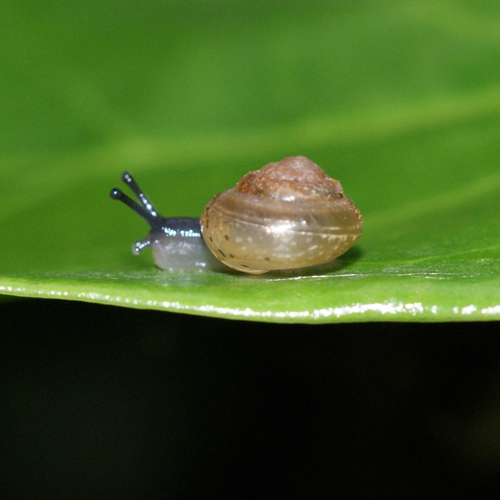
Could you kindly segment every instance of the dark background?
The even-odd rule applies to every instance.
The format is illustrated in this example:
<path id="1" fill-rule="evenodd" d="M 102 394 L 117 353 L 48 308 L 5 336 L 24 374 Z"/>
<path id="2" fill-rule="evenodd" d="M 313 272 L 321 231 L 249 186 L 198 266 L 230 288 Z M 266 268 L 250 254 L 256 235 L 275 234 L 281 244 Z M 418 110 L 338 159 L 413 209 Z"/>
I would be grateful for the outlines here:
<path id="1" fill-rule="evenodd" d="M 61 301 L 31 299 L 6 302 L 0 306 L 0 336 L 2 473 L 0 498 L 75 499 L 100 498 L 339 498 L 498 498 L 500 470 L 500 363 L 500 341 L 498 323 L 414 324 L 397 323 L 368 323 L 310 326 L 251 323 Z"/>

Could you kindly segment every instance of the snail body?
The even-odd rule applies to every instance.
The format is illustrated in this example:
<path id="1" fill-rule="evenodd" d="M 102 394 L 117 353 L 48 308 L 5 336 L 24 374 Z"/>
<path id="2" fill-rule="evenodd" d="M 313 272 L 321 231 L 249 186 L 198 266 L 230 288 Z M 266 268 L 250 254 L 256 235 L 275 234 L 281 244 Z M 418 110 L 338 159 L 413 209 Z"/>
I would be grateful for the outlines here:
<path id="1" fill-rule="evenodd" d="M 151 247 L 154 260 L 156 265 L 161 268 L 169 271 L 207 268 L 218 269 L 224 266 L 215 258 L 206 245 L 202 237 L 199 219 L 184 217 L 166 218 L 161 216 L 148 199 L 129 173 L 124 173 L 121 178 L 132 190 L 139 200 L 140 204 L 131 199 L 119 189 L 115 188 L 110 191 L 110 198 L 122 201 L 146 221 L 151 227 L 147 237 L 134 243 L 132 247 L 132 252 L 137 255 L 145 248 Z"/>
<path id="2" fill-rule="evenodd" d="M 219 193 L 205 207 L 200 220 L 189 218 L 164 218 L 159 215 L 129 174 L 123 174 L 123 180 L 132 188 L 142 205 L 136 203 L 117 189 L 111 190 L 111 198 L 122 200 L 149 223 L 151 230 L 147 238 L 136 243 L 132 249 L 136 253 L 151 245 L 156 265 L 164 269 L 195 268 L 221 268 L 219 261 L 230 268 L 250 274 L 260 274 L 269 271 L 301 268 L 329 262 L 347 251 L 362 234 L 362 217 L 352 202 L 343 193 L 340 183 L 330 177 L 316 164 L 303 156 L 285 158 L 279 162 L 267 164 L 260 170 L 246 174 L 234 188 Z"/>

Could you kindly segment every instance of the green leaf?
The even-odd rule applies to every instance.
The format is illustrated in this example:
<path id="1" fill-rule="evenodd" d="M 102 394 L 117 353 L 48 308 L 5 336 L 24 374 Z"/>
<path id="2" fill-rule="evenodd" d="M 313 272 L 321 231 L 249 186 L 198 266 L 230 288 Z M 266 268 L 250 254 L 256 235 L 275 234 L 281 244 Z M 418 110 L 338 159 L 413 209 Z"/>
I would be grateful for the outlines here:
<path id="1" fill-rule="evenodd" d="M 3 242 L 0 263 L 0 293 L 10 295 L 69 299 L 233 318 L 282 322 L 414 321 L 485 320 L 500 318 L 500 64 L 500 8 L 496 1 L 326 2 L 163 2 L 116 4 L 85 1 L 76 3 L 5 1 L 1 15 L 0 61 L 2 66 L 0 119 L 0 229 Z M 242 175 L 269 162 L 300 154 L 310 157 L 339 181 L 364 215 L 364 232 L 357 245 L 330 266 L 298 272 L 265 274 L 257 277 L 228 272 L 166 272 L 154 268 L 150 253 L 133 256 L 129 246 L 148 232 L 143 222 L 107 196 L 125 169 L 131 171 L 164 215 L 198 216 L 212 195 L 235 184 Z"/>

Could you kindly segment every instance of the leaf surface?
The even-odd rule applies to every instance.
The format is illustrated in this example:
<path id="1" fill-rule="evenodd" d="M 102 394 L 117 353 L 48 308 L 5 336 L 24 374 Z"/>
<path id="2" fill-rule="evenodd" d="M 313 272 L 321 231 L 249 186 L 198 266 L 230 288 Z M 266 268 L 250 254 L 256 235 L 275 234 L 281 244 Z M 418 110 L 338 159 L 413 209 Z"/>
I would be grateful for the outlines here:
<path id="1" fill-rule="evenodd" d="M 500 166 L 500 8 L 496 2 L 390 1 L 287 3 L 181 2 L 129 3 L 129 7 L 86 0 L 76 5 L 24 2 L 6 2 L 1 22 L 0 56 L 5 77 L 0 80 L 3 102 L 0 106 L 0 232 L 3 241 L 0 263 L 0 293 L 10 295 L 69 299 L 233 318 L 281 322 L 416 321 L 488 320 L 500 318 Z M 364 216 L 364 234 L 354 248 L 329 266 L 298 272 L 250 276 L 229 272 L 166 272 L 154 268 L 150 253 L 132 256 L 129 246 L 148 232 L 141 220 L 107 197 L 125 169 L 132 172 L 163 215 L 198 216 L 212 195 L 235 184 L 242 175 L 271 161 L 300 154 L 310 157 L 341 183 Z"/>

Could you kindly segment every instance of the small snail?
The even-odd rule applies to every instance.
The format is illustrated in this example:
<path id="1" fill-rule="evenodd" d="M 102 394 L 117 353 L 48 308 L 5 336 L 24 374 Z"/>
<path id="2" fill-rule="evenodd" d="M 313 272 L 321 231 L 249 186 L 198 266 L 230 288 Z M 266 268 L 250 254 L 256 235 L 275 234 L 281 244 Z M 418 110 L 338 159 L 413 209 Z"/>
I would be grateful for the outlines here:
<path id="1" fill-rule="evenodd" d="M 352 202 L 343 193 L 340 183 L 325 174 L 321 168 L 305 156 L 283 158 L 280 162 L 270 163 L 259 170 L 245 175 L 233 188 L 216 195 L 205 207 L 200 220 L 193 218 L 163 218 L 156 210 L 133 179 L 127 172 L 121 178 L 134 192 L 141 204 L 135 202 L 118 189 L 113 189 L 110 194 L 111 198 L 120 200 L 131 208 L 151 226 L 149 236 L 133 245 L 134 254 L 151 245 L 156 266 L 165 269 L 208 268 L 222 268 L 219 261 L 229 267 L 246 273 L 259 274 L 274 270 L 295 269 L 329 262 L 347 251 L 362 234 L 362 217 Z"/>

